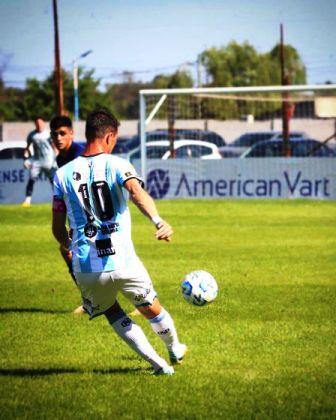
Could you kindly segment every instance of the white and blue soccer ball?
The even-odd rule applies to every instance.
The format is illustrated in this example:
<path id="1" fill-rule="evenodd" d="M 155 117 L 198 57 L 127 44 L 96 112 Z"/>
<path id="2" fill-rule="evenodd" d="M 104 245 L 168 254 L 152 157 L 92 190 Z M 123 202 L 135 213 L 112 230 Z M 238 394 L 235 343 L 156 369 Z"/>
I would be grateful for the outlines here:
<path id="1" fill-rule="evenodd" d="M 182 282 L 181 286 L 182 294 L 184 298 L 188 303 L 199 306 L 203 306 L 210 303 L 215 300 L 218 293 L 218 286 L 216 281 L 213 276 L 209 273 L 203 270 L 196 270 L 198 271 L 193 271 L 187 274 Z"/>

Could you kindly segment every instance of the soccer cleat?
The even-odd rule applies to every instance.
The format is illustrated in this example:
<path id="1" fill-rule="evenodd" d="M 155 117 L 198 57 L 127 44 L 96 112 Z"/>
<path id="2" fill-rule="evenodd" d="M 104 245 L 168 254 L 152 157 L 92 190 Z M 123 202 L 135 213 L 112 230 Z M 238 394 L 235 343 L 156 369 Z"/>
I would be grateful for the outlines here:
<path id="1" fill-rule="evenodd" d="M 75 314 L 80 315 L 85 313 L 85 311 L 82 305 L 78 307 L 72 312 Z"/>
<path id="2" fill-rule="evenodd" d="M 31 206 L 31 203 L 27 202 L 23 202 L 22 205 L 22 207 L 27 208 Z"/>
<path id="3" fill-rule="evenodd" d="M 182 363 L 182 361 L 187 351 L 187 346 L 184 344 L 180 344 L 177 348 L 171 349 L 167 352 L 169 352 L 169 357 L 172 364 L 178 364 Z"/>
<path id="4" fill-rule="evenodd" d="M 155 376 L 168 375 L 173 375 L 174 373 L 174 368 L 171 366 L 168 365 L 166 366 L 154 371 L 154 372 L 151 374 Z"/>

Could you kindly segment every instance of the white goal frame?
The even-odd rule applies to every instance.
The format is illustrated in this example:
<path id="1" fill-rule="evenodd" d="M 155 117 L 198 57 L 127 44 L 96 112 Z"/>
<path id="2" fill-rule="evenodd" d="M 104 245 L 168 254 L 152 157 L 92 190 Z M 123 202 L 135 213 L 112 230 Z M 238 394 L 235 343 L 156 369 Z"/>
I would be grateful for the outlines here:
<path id="1" fill-rule="evenodd" d="M 147 89 L 139 91 L 140 115 L 140 132 L 141 170 L 142 179 L 146 179 L 146 127 L 153 119 L 169 95 L 212 94 L 220 94 L 222 95 L 252 93 L 284 93 L 308 91 L 336 91 L 336 84 L 327 84 L 325 85 L 300 85 L 278 86 L 229 87 L 192 88 L 168 89 Z M 147 117 L 146 102 L 146 96 L 157 96 L 158 100 L 156 104 L 149 115 Z"/>

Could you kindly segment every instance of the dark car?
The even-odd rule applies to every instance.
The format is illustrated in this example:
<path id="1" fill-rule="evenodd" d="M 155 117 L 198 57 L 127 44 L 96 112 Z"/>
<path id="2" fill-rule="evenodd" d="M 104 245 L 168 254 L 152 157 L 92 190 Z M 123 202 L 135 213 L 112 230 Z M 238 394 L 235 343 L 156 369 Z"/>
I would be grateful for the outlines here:
<path id="1" fill-rule="evenodd" d="M 220 152 L 223 158 L 235 157 L 239 157 L 243 155 L 248 149 L 259 142 L 274 139 L 281 138 L 283 132 L 277 131 L 260 131 L 256 132 L 251 132 L 245 133 L 240 136 L 232 143 L 226 146 L 220 148 Z M 307 136 L 304 132 L 294 131 L 290 131 L 290 138 L 307 138 Z"/>
<path id="2" fill-rule="evenodd" d="M 289 141 L 290 157 L 336 157 L 335 151 L 318 141 L 313 139 L 291 138 Z M 257 157 L 284 157 L 283 149 L 284 145 L 282 138 L 272 140 L 260 142 L 250 148 L 241 156 L 242 158 Z"/>

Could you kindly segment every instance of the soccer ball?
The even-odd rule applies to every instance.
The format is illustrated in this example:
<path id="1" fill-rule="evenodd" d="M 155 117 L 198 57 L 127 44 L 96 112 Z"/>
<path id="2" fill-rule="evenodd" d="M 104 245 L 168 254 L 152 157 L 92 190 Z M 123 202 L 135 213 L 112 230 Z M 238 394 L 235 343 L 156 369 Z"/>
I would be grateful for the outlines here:
<path id="1" fill-rule="evenodd" d="M 216 298 L 218 291 L 218 286 L 213 276 L 209 273 L 205 271 L 201 270 L 197 270 L 187 274 L 182 282 L 181 286 L 182 294 L 184 298 L 188 303 L 199 306 L 203 306 L 212 302 Z"/>

